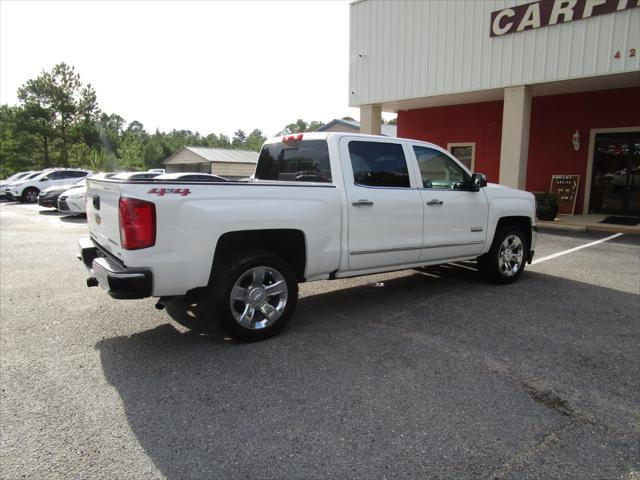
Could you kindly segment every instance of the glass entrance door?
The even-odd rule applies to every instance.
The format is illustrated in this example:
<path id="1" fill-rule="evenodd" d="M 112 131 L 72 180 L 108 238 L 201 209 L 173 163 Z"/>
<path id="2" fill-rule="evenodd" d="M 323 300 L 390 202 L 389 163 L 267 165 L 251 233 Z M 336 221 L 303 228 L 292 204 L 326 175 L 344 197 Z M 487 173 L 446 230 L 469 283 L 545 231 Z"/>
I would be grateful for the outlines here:
<path id="1" fill-rule="evenodd" d="M 633 215 L 640 215 L 640 131 L 636 132 L 597 134 L 595 143 L 591 190 L 589 212 L 594 213 Z"/>

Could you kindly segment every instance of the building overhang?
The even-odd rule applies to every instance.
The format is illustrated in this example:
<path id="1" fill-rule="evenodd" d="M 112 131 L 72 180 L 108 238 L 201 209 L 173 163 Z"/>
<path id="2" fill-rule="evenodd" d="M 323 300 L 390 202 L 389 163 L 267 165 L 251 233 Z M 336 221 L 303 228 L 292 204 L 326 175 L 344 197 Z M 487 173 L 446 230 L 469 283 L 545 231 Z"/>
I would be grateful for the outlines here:
<path id="1" fill-rule="evenodd" d="M 622 88 L 640 86 L 640 72 L 628 72 L 624 73 L 543 83 L 531 84 L 531 93 L 533 97 Z M 504 88 L 493 88 L 493 89 L 470 91 L 451 94 L 427 97 L 384 101 L 380 103 L 383 111 L 388 112 L 394 112 L 434 107 L 503 100 Z"/>

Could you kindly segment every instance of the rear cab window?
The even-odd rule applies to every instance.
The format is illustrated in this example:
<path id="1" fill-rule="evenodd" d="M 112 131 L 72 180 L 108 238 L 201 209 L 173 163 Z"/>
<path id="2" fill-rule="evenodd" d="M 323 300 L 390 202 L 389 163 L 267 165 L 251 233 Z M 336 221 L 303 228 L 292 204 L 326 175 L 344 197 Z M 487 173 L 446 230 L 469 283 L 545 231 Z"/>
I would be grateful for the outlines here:
<path id="1" fill-rule="evenodd" d="M 326 139 L 293 140 L 264 144 L 259 157 L 255 175 L 256 180 L 286 181 L 293 182 L 314 182 L 331 183 L 332 179 L 328 147 Z"/>

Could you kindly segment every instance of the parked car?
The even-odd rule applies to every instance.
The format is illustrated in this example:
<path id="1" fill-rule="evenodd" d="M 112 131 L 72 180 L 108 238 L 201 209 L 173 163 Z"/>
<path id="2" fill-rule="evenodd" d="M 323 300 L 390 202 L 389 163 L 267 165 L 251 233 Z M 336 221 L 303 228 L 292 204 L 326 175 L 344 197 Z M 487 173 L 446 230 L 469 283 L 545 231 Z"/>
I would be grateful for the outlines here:
<path id="1" fill-rule="evenodd" d="M 92 173 L 90 171 L 77 169 L 52 169 L 42 171 L 40 174 L 32 178 L 12 184 L 7 190 L 7 195 L 22 202 L 32 203 L 37 201 L 40 191 L 52 186 L 68 183 L 72 180 L 78 180 L 86 177 Z"/>
<path id="2" fill-rule="evenodd" d="M 207 306 L 209 320 L 218 322 L 231 336 L 241 340 L 261 340 L 276 334 L 287 324 L 296 307 L 299 282 L 329 280 L 459 261 L 477 260 L 481 273 L 498 284 L 516 282 L 534 255 L 536 236 L 534 196 L 530 193 L 486 182 L 484 175 L 471 172 L 445 149 L 429 143 L 407 139 L 340 133 L 315 132 L 272 138 L 265 143 L 259 156 L 254 183 L 143 180 L 134 182 L 112 179 L 87 179 L 87 215 L 90 237 L 80 241 L 81 258 L 90 271 L 89 286 L 100 285 L 116 299 L 158 297 L 160 308 L 168 297 L 179 297 Z"/>
<path id="3" fill-rule="evenodd" d="M 18 181 L 35 172 L 31 171 L 26 171 L 24 172 L 19 172 L 12 175 L 4 180 L 0 181 L 0 198 L 6 198 L 6 187 L 10 184 Z"/>
<path id="4" fill-rule="evenodd" d="M 175 173 L 162 174 L 154 178 L 156 181 L 167 180 L 167 181 L 180 180 L 184 181 L 205 182 L 226 182 L 230 181 L 226 178 L 212 174 L 187 172 L 181 172 Z"/>
<path id="5" fill-rule="evenodd" d="M 55 185 L 41 191 L 38 197 L 38 204 L 43 207 L 54 208 L 58 209 L 58 199 L 64 192 L 86 186 L 86 178 L 71 184 Z"/>
<path id="6" fill-rule="evenodd" d="M 113 174 L 107 174 L 112 178 L 120 180 L 145 180 L 152 179 L 162 174 L 163 173 L 157 172 L 120 172 Z"/>
<path id="7" fill-rule="evenodd" d="M 30 172 L 22 172 L 27 174 L 22 176 L 16 180 L 11 181 L 4 184 L 0 189 L 4 197 L 11 200 L 15 200 L 12 197 L 9 192 L 9 188 L 13 185 L 21 182 L 35 177 L 41 173 L 41 171 L 32 171 Z"/>
<path id="8" fill-rule="evenodd" d="M 86 213 L 86 184 L 77 187 L 68 189 L 59 196 L 57 204 L 57 207 L 60 212 L 67 212 L 71 214 L 82 215 Z"/>
<path id="9" fill-rule="evenodd" d="M 59 211 L 74 214 L 81 215 L 86 213 L 86 180 L 85 178 L 79 188 L 70 188 L 59 195 L 57 203 L 57 207 Z M 95 175 L 99 178 L 117 178 L 121 180 L 146 180 L 160 177 L 163 173 L 150 171 L 148 172 L 132 172 L 110 173 Z"/>

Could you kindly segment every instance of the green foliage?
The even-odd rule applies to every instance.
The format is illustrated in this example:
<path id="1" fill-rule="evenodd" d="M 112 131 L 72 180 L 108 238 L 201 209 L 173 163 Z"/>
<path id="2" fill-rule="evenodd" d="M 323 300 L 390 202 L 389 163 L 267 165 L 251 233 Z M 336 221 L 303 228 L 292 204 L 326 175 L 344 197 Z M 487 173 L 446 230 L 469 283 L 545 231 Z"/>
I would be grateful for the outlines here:
<path id="1" fill-rule="evenodd" d="M 99 110 L 95 91 L 90 84 L 84 85 L 73 67 L 60 63 L 53 68 L 51 72 L 44 71 L 37 77 L 26 82 L 18 91 L 18 97 L 21 102 L 25 130 L 40 138 L 42 151 L 43 166 L 49 166 L 51 162 L 49 150 L 53 139 L 61 140 L 59 160 L 63 166 L 69 166 L 69 150 L 76 141 L 83 136 L 86 129 L 90 128 Z"/>
<path id="2" fill-rule="evenodd" d="M 278 135 L 286 135 L 303 132 L 314 131 L 324 125 L 324 123 L 320 121 L 312 121 L 308 123 L 302 119 L 298 119 L 296 122 L 286 125 L 284 129 L 279 132 Z"/>
<path id="3" fill-rule="evenodd" d="M 266 138 L 259 129 L 254 129 L 248 136 L 244 142 L 243 149 L 247 150 L 258 151 L 260 150 L 263 143 L 265 142 Z"/>
<path id="4" fill-rule="evenodd" d="M 0 105 L 0 179 L 19 171 L 57 166 L 68 166 L 88 168 L 94 171 L 143 170 L 163 167 L 162 162 L 177 150 L 185 146 L 192 146 L 259 151 L 266 138 L 258 128 L 247 134 L 239 128 L 231 138 L 223 134 L 212 134 L 205 135 L 187 130 L 156 131 L 148 134 L 141 122 L 135 120 L 128 123 L 119 114 L 100 112 L 96 92 L 90 84 L 84 84 L 74 68 L 61 62 L 50 71 L 44 71 L 34 79 L 27 80 L 18 90 L 19 106 Z M 279 134 L 287 134 L 315 130 L 324 124 L 318 121 L 307 122 L 299 118 L 295 123 L 287 125 Z"/>
<path id="5" fill-rule="evenodd" d="M 31 132 L 24 128 L 22 115 L 23 113 L 21 109 L 17 107 L 5 105 L 0 105 L 0 178 L 5 178 L 19 171 L 29 170 L 39 164 L 39 147 L 38 140 Z"/>
<path id="6" fill-rule="evenodd" d="M 536 206 L 546 206 L 554 208 L 558 207 L 559 203 L 559 198 L 556 193 L 546 192 L 535 192 Z"/>

